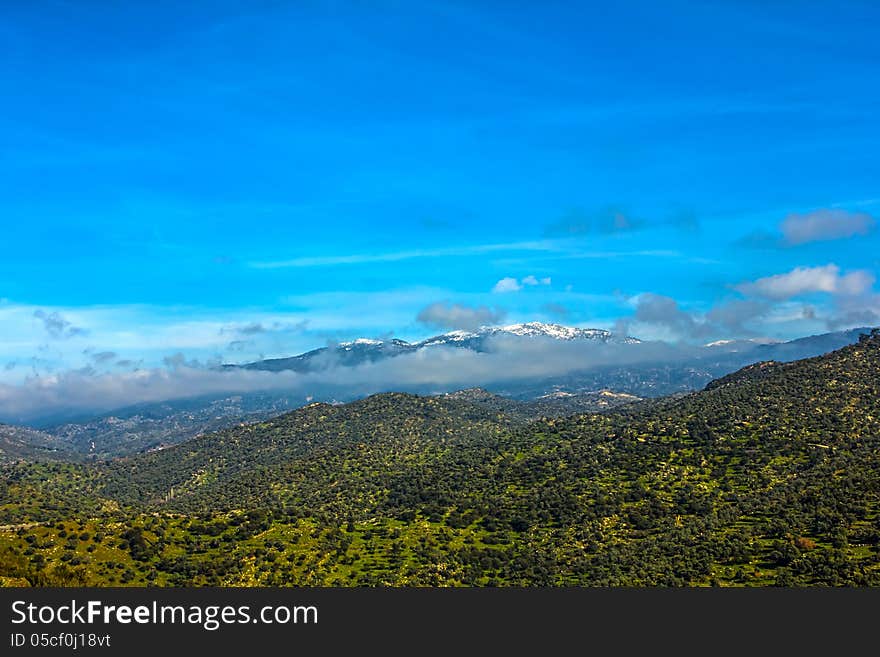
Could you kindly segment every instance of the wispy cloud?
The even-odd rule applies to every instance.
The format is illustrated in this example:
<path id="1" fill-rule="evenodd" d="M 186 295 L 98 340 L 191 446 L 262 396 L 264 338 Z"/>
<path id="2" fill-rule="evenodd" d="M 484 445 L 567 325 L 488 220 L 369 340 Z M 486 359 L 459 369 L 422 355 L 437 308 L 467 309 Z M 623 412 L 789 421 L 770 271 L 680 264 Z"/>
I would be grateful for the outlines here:
<path id="1" fill-rule="evenodd" d="M 274 321 L 270 323 L 253 321 L 242 324 L 243 323 L 232 324 L 221 328 L 219 333 L 224 334 L 228 333 L 241 336 L 254 336 L 263 335 L 271 333 L 294 333 L 306 330 L 309 324 L 309 320 L 303 320 L 296 322 L 284 322 Z"/>
<path id="2" fill-rule="evenodd" d="M 655 258 L 678 258 L 683 257 L 681 252 L 677 250 L 665 249 L 638 249 L 640 250 L 622 251 L 585 251 L 573 250 L 569 252 L 560 254 L 554 254 L 551 259 L 557 260 L 574 259 L 599 259 L 636 258 L 640 257 Z"/>
<path id="3" fill-rule="evenodd" d="M 248 264 L 252 267 L 258 269 L 299 268 L 330 266 L 368 264 L 386 262 L 392 262 L 423 258 L 462 257 L 477 256 L 489 253 L 525 251 L 552 252 L 560 249 L 560 245 L 550 241 L 526 241 L 522 242 L 477 245 L 458 247 L 404 250 L 381 253 L 319 256 L 308 256 L 276 261 L 256 261 Z"/>

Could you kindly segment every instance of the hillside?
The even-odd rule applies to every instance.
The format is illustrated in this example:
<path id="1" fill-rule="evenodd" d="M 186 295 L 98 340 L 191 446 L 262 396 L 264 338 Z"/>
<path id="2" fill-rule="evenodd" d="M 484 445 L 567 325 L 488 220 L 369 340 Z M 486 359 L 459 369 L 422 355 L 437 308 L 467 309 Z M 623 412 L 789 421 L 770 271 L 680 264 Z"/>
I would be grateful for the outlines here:
<path id="1" fill-rule="evenodd" d="M 441 395 L 441 398 L 461 400 L 503 414 L 509 418 L 524 421 L 539 419 L 543 417 L 559 418 L 580 413 L 589 413 L 605 411 L 642 401 L 638 396 L 604 390 L 574 394 L 566 392 L 556 392 L 543 395 L 533 400 L 519 400 L 495 394 L 481 388 L 471 388 Z"/>
<path id="2" fill-rule="evenodd" d="M 471 449 L 513 425 L 513 420 L 502 414 L 461 400 L 423 397 L 399 393 L 385 393 L 345 405 L 315 403 L 269 421 L 197 438 L 179 447 L 112 463 L 105 470 L 104 496 L 130 503 L 160 504 L 177 509 L 195 511 L 216 507 L 234 508 L 264 505 L 328 503 L 337 494 L 342 504 L 353 505 L 350 495 L 366 478 L 390 476 L 427 460 L 434 460 L 464 445 Z"/>
<path id="3" fill-rule="evenodd" d="M 460 398 L 426 398 L 401 394 L 381 395 L 343 406 L 313 405 L 271 421 L 216 433 L 163 451 L 110 463 L 83 466 L 27 464 L 6 467 L 0 499 L 0 523 L 14 525 L 1 534 L 0 576 L 27 578 L 31 583 L 313 585 L 861 585 L 880 585 L 880 334 L 830 354 L 797 362 L 751 367 L 685 397 L 623 407 L 617 411 L 521 424 L 486 405 L 487 395 L 475 392 Z"/>
<path id="4" fill-rule="evenodd" d="M 0 462 L 22 460 L 55 460 L 77 458 L 72 450 L 55 436 L 29 428 L 0 424 Z"/>
<path id="5" fill-rule="evenodd" d="M 287 395 L 268 393 L 249 393 L 219 397 L 204 397 L 143 404 L 125 408 L 103 415 L 48 426 L 45 431 L 54 436 L 72 452 L 84 458 L 101 459 L 120 457 L 160 449 L 186 441 L 193 437 L 244 423 L 264 420 L 300 406 L 302 402 Z"/>

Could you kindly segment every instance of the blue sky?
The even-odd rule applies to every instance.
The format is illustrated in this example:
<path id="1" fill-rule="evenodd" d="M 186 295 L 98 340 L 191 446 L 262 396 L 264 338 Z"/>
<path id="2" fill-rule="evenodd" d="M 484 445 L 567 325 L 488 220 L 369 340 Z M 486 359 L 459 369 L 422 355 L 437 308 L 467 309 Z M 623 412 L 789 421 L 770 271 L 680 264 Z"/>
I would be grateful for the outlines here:
<path id="1" fill-rule="evenodd" d="M 875 276 L 880 269 L 880 157 L 880 51 L 875 32 L 880 16 L 877 3 L 656 3 L 322 2 L 172 3 L 6 2 L 0 25 L 0 219 L 5 247 L 0 265 L 0 381 L 84 367 L 119 369 L 158 365 L 177 352 L 190 359 L 236 361 L 294 353 L 357 336 L 415 339 L 489 318 L 503 323 L 538 320 L 625 330 L 640 337 L 696 342 L 735 337 L 785 338 L 880 322 Z"/>

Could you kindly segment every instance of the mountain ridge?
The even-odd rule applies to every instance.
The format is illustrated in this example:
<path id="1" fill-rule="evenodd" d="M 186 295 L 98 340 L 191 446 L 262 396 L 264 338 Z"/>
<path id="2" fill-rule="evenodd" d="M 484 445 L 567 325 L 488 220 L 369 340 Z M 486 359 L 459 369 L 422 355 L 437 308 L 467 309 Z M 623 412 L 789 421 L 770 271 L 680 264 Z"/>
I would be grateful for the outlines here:
<path id="1" fill-rule="evenodd" d="M 292 356 L 273 358 L 239 364 L 223 364 L 221 369 L 233 369 L 310 372 L 332 365 L 351 366 L 418 351 L 430 347 L 447 346 L 472 349 L 476 351 L 485 351 L 488 341 L 502 337 L 541 338 L 569 341 L 579 340 L 603 343 L 636 344 L 642 341 L 629 336 L 620 337 L 605 329 L 571 327 L 553 323 L 528 322 L 503 326 L 483 326 L 473 331 L 453 330 L 415 342 L 410 342 L 397 338 L 383 340 L 363 337 L 318 348 Z"/>

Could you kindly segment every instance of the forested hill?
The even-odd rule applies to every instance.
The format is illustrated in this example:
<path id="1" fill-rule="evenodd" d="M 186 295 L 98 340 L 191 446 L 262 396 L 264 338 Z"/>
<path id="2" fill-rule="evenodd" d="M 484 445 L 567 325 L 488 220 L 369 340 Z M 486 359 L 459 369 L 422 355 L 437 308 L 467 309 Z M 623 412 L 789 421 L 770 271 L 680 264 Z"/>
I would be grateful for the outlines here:
<path id="1" fill-rule="evenodd" d="M 344 405 L 316 403 L 263 423 L 248 425 L 198 438 L 173 448 L 116 462 L 107 467 L 103 494 L 132 503 L 160 504 L 192 510 L 221 506 L 225 508 L 257 505 L 275 505 L 288 496 L 295 496 L 301 504 L 315 505 L 316 499 L 301 499 L 304 488 L 319 497 L 330 492 L 344 498 L 363 478 L 384 476 L 434 460 L 456 448 L 474 447 L 487 441 L 497 444 L 498 436 L 515 423 L 511 418 L 493 409 L 452 398 L 423 397 L 401 393 L 385 393 Z"/>
<path id="2" fill-rule="evenodd" d="M 524 426 L 493 410 L 464 400 L 386 394 L 341 407 L 314 405 L 270 422 L 214 434 L 165 451 L 98 466 L 21 464 L 7 468 L 0 506 L 0 523 L 18 524 L 0 535 L 9 550 L 0 574 L 42 584 L 67 579 L 100 584 L 445 585 L 880 585 L 880 334 L 808 361 L 757 364 L 713 383 L 701 392 L 608 413 L 540 420 Z M 92 534 L 100 527 L 100 546 Z"/>

